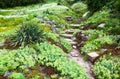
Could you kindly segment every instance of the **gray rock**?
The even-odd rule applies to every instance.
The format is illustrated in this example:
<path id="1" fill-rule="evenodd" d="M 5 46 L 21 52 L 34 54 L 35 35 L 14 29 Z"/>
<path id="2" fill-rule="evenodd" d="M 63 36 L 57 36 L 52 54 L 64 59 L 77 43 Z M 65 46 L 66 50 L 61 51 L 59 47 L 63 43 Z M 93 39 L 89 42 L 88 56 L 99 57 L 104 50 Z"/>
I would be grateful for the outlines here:
<path id="1" fill-rule="evenodd" d="M 77 42 L 73 41 L 69 42 L 71 45 L 77 45 Z"/>
<path id="2" fill-rule="evenodd" d="M 92 52 L 87 54 L 88 58 L 91 62 L 94 62 L 95 61 L 98 56 L 99 58 L 99 56 L 96 52 Z"/>
<path id="3" fill-rule="evenodd" d="M 46 23 L 51 25 L 52 23 L 49 19 Z"/>
<path id="4" fill-rule="evenodd" d="M 44 18 L 40 18 L 40 22 L 43 23 L 44 23 Z"/>
<path id="5" fill-rule="evenodd" d="M 56 25 L 56 21 L 54 20 L 53 19 L 51 23 L 54 25 Z"/>
<path id="6" fill-rule="evenodd" d="M 66 38 L 65 40 L 69 42 L 72 42 L 74 40 Z"/>
<path id="7" fill-rule="evenodd" d="M 100 38 L 104 36 L 100 34 L 99 34 L 98 38 L 99 37 Z"/>
<path id="8" fill-rule="evenodd" d="M 40 18 L 44 17 L 43 16 L 42 14 L 39 14 L 35 17 Z"/>
<path id="9" fill-rule="evenodd" d="M 65 30 L 66 33 L 73 34 L 75 30 L 73 29 L 69 29 Z"/>
<path id="10" fill-rule="evenodd" d="M 2 40 L 0 43 L 0 47 L 4 46 L 5 44 L 5 40 Z"/>
<path id="11" fill-rule="evenodd" d="M 6 77 L 12 73 L 8 71 L 6 71 L 4 75 L 4 77 Z"/>
<path id="12" fill-rule="evenodd" d="M 67 16 L 64 18 L 68 21 L 72 21 L 73 19 L 73 17 L 71 16 Z"/>
<path id="13" fill-rule="evenodd" d="M 108 49 L 100 49 L 101 54 L 102 53 L 105 53 Z"/>
<path id="14" fill-rule="evenodd" d="M 88 11 L 84 13 L 82 17 L 84 18 L 88 17 L 88 16 L 90 12 L 91 11 Z"/>
<path id="15" fill-rule="evenodd" d="M 60 34 L 60 36 L 67 38 L 72 38 L 73 36 L 73 34 Z"/>
<path id="16" fill-rule="evenodd" d="M 78 47 L 74 45 L 72 47 L 75 49 Z"/>
<path id="17" fill-rule="evenodd" d="M 70 24 L 70 26 L 75 27 L 80 27 L 80 24 Z"/>
<path id="18" fill-rule="evenodd" d="M 105 27 L 106 24 L 104 23 L 102 23 L 97 26 L 101 28 Z"/>

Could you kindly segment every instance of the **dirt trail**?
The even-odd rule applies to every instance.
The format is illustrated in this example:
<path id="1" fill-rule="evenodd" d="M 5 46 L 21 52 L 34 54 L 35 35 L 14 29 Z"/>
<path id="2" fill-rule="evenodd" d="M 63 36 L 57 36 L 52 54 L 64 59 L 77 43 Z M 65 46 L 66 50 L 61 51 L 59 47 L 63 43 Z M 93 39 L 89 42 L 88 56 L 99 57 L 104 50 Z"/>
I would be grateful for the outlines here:
<path id="1" fill-rule="evenodd" d="M 83 57 L 80 53 L 78 49 L 72 49 L 70 53 L 68 54 L 68 58 L 75 61 L 76 62 L 81 66 L 83 67 L 89 78 L 90 79 L 96 79 L 94 77 L 91 69 L 92 65 L 89 61 L 85 61 Z"/>

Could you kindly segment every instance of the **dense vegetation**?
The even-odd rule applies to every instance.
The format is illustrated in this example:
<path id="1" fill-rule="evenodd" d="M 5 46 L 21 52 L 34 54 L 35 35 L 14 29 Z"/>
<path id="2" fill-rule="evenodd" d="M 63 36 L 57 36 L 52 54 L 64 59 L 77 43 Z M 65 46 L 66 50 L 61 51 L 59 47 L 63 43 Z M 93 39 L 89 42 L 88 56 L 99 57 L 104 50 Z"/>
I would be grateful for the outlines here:
<path id="1" fill-rule="evenodd" d="M 79 64 L 79 59 L 74 57 L 82 57 L 89 61 L 90 59 L 88 55 L 92 52 L 96 52 L 99 56 L 90 65 L 92 64 L 90 71 L 93 72 L 95 79 L 120 79 L 120 41 L 120 0 L 64 0 L 0 0 L 0 57 L 0 79 L 38 79 L 90 79 L 88 73 L 84 68 L 84 63 Z M 65 33 L 69 29 L 74 29 L 73 38 L 69 38 L 77 42 L 76 46 L 72 44 L 60 35 Z M 81 56 L 77 56 L 70 53 L 72 49 L 76 49 L 80 51 Z M 69 55 L 73 56 L 75 60 L 69 59 Z M 78 24 L 79 25 L 77 28 L 70 25 Z M 50 72 L 49 69 L 53 69 Z"/>
<path id="2" fill-rule="evenodd" d="M 10 1 L 6 0 L 0 0 L 0 8 L 5 8 L 19 6 L 24 6 L 30 4 L 34 4 L 39 2 L 43 2 L 45 0 L 8 0 Z"/>

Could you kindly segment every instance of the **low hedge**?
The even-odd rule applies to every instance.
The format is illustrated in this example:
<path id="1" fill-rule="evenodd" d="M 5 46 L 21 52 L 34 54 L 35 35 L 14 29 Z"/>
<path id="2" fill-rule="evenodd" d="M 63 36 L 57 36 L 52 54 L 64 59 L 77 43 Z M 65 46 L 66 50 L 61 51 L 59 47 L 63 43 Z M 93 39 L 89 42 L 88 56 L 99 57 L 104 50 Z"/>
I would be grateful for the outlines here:
<path id="1" fill-rule="evenodd" d="M 43 2 L 45 0 L 0 0 L 0 8 L 5 8 L 19 6 L 24 6 L 30 4 L 34 4 L 39 2 Z"/>

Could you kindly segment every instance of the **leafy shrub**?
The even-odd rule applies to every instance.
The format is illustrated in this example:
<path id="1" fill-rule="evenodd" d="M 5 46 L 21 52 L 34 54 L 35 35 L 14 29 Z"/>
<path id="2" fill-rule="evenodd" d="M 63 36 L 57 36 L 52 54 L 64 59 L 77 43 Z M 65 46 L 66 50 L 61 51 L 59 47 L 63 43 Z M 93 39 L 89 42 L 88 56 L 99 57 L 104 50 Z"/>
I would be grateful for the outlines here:
<path id="1" fill-rule="evenodd" d="M 81 50 L 83 51 L 81 52 L 87 51 L 85 50 L 89 51 L 92 51 L 97 49 L 101 47 L 103 46 L 101 45 L 109 44 L 113 44 L 114 43 L 112 39 L 111 40 L 110 36 L 102 36 L 104 37 L 94 39 L 86 42 L 84 46 L 83 46 Z"/>
<path id="2" fill-rule="evenodd" d="M 59 38 L 58 40 L 59 37 L 60 36 L 51 32 L 48 32 L 47 34 L 46 32 L 46 36 L 51 39 L 55 41 L 53 42 L 59 42 Z"/>
<path id="3" fill-rule="evenodd" d="M 70 43 L 63 38 L 60 38 L 59 35 L 49 32 L 45 34 L 47 35 L 46 36 L 51 39 L 55 41 L 53 42 L 59 43 L 64 46 L 67 51 L 67 52 L 71 51 L 72 47 Z"/>
<path id="4" fill-rule="evenodd" d="M 114 44 L 118 46 L 119 49 L 120 47 L 120 35 L 111 35 L 110 37 L 114 40 Z"/>
<path id="5" fill-rule="evenodd" d="M 87 5 L 83 4 L 85 3 L 80 2 L 78 3 L 76 3 L 71 6 L 71 7 L 74 11 L 78 13 L 82 16 L 82 14 L 84 14 L 87 10 Z"/>
<path id="6" fill-rule="evenodd" d="M 18 49 L 19 50 L 14 50 L 10 51 L 4 50 L 0 53 L 0 75 L 2 75 L 7 71 L 11 71 L 13 70 L 17 72 L 18 71 L 24 73 L 28 72 L 29 68 L 33 68 L 36 67 L 34 66 L 38 64 L 40 65 L 51 66 L 55 68 L 59 71 L 61 72 L 61 78 L 64 79 L 68 79 L 66 78 L 72 79 L 70 78 L 75 79 L 88 79 L 88 78 L 85 72 L 82 67 L 80 67 L 77 63 L 73 61 L 68 59 L 66 54 L 58 47 L 47 42 L 43 42 L 45 43 L 37 44 L 35 48 L 36 48 L 37 52 L 32 48 L 27 47 Z M 9 76 L 9 77 L 13 79 L 13 78 L 17 79 L 15 78 L 20 79 L 17 77 L 22 77 L 24 79 L 22 75 L 19 73 L 14 73 Z"/>
<path id="7" fill-rule="evenodd" d="M 119 35 L 120 34 L 120 30 L 119 32 L 120 28 L 119 25 L 120 27 L 119 19 L 115 18 L 108 18 L 110 19 L 106 21 L 106 28 L 105 26 L 104 31 L 108 32 L 110 34 L 115 35 Z"/>
<path id="8" fill-rule="evenodd" d="M 68 52 L 70 52 L 72 48 L 71 44 L 63 38 L 60 38 L 60 43 L 66 48 Z"/>
<path id="9" fill-rule="evenodd" d="M 101 0 L 97 1 L 99 0 L 82 0 L 85 1 L 88 6 L 88 8 L 91 12 L 95 12 L 98 11 L 104 7 L 108 2 L 113 1 L 111 0 L 103 0 L 105 1 Z"/>
<path id="10" fill-rule="evenodd" d="M 119 11 L 120 11 L 120 0 L 116 0 L 116 2 L 114 4 L 116 10 Z"/>
<path id="11" fill-rule="evenodd" d="M 89 29 L 91 30 L 87 30 L 83 31 L 84 34 L 89 36 L 89 37 L 88 41 L 93 40 L 99 37 L 99 35 L 104 36 L 107 34 L 103 31 L 101 30 L 97 30 L 93 29 L 95 30 Z"/>
<path id="12" fill-rule="evenodd" d="M 29 44 L 42 42 L 45 38 L 45 35 L 42 30 L 40 30 L 38 25 L 33 23 L 27 22 L 29 23 L 26 23 L 22 24 L 22 25 L 19 30 L 16 31 L 16 34 L 11 37 L 11 44 L 14 45 L 25 45 Z"/>
<path id="13" fill-rule="evenodd" d="M 64 76 L 65 78 L 59 78 L 62 79 L 68 79 L 66 78 L 70 79 L 88 79 L 88 77 L 87 77 L 85 72 L 84 71 L 77 63 L 73 61 L 68 59 L 66 54 L 58 47 L 54 45 L 52 45 L 46 42 L 39 44 L 37 44 L 37 48 L 40 53 L 38 56 L 39 62 L 40 64 L 55 67 L 53 68 L 57 68 L 57 70 L 61 72 L 61 76 Z"/>
<path id="14" fill-rule="evenodd" d="M 110 14 L 109 13 L 110 11 L 109 10 L 107 11 L 98 12 L 94 13 L 94 15 L 88 18 L 87 21 L 81 23 L 81 26 L 85 26 L 89 24 L 94 24 L 96 26 L 101 23 L 103 22 L 104 23 L 106 21 L 108 21 Z"/>
<path id="15" fill-rule="evenodd" d="M 120 59 L 114 56 L 110 55 L 107 55 L 99 59 L 99 61 L 95 63 L 95 64 L 93 68 L 93 70 L 97 79 L 119 79 L 120 77 L 120 67 L 119 69 L 120 65 L 120 61 L 119 63 Z"/>
<path id="16" fill-rule="evenodd" d="M 17 69 L 21 71 L 25 71 L 28 70 L 27 67 L 29 68 L 30 67 L 34 67 L 36 63 L 37 62 L 35 58 L 36 58 L 36 53 L 34 49 L 33 48 L 25 47 L 26 48 L 21 48 L 17 50 L 7 51 L 8 50 L 3 50 L 0 54 L 1 58 L 0 56 L 0 74 L 2 75 L 7 71 Z"/>
<path id="17" fill-rule="evenodd" d="M 0 8 L 4 8 L 18 6 L 24 6 L 30 4 L 34 4 L 39 2 L 43 2 L 45 0 L 8 0 L 10 1 L 6 0 L 0 0 Z"/>
<path id="18" fill-rule="evenodd" d="M 25 79 L 24 75 L 21 73 L 12 72 L 14 73 L 10 74 L 8 78 L 11 79 Z"/>

